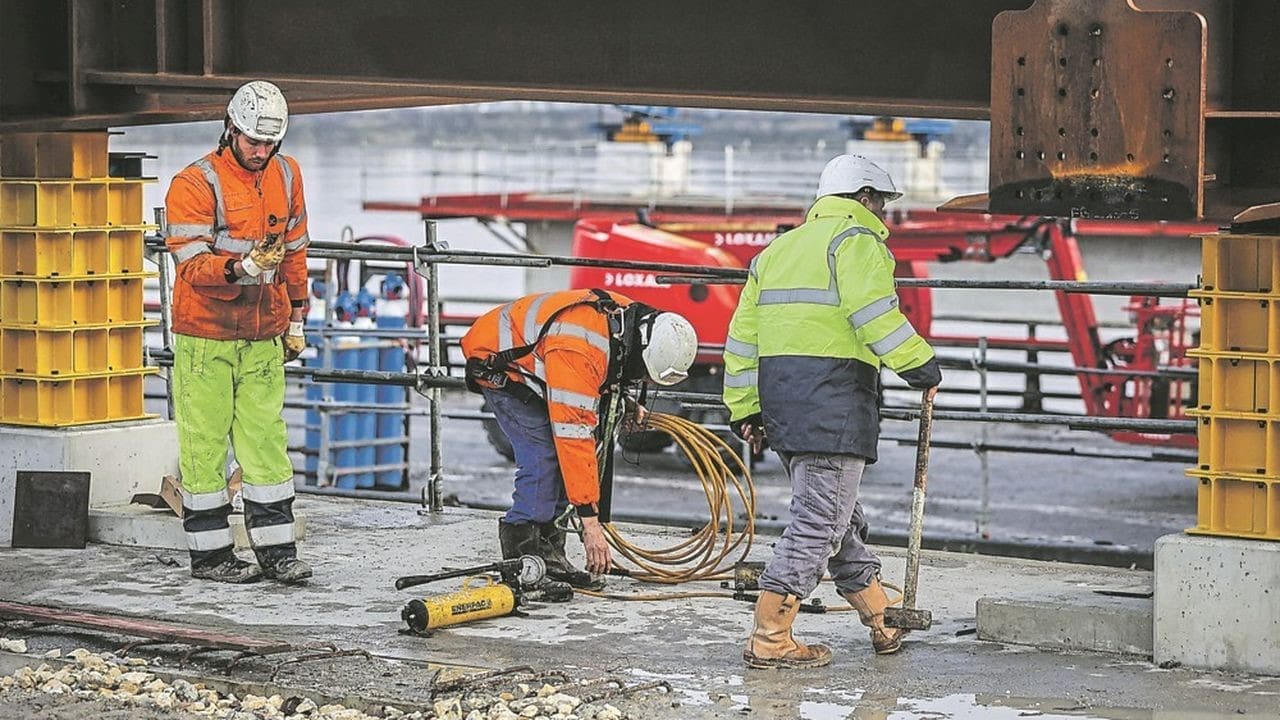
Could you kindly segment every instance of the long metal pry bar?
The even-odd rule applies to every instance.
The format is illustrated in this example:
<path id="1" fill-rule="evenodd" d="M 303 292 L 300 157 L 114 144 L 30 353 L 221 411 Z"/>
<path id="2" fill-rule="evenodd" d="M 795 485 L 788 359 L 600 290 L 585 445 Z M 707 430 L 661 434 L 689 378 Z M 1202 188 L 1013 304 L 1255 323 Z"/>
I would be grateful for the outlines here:
<path id="1" fill-rule="evenodd" d="M 929 457 L 934 395 L 932 389 L 923 391 L 922 396 L 916 458 L 910 527 L 905 578 L 903 592 L 903 604 L 901 608 L 887 608 L 885 612 L 885 622 L 887 626 L 915 630 L 927 630 L 932 624 L 931 611 L 915 609 L 916 602 Z"/>

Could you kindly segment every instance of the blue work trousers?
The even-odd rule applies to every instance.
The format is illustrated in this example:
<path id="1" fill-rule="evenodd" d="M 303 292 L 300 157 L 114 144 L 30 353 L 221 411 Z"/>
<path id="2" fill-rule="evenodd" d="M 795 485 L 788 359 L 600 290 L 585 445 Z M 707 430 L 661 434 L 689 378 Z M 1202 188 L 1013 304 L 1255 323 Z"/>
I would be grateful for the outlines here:
<path id="1" fill-rule="evenodd" d="M 864 589 L 880 571 L 881 561 L 865 543 L 868 527 L 857 496 L 866 461 L 860 456 L 833 454 L 779 454 L 788 470 L 792 485 L 789 522 L 758 582 L 763 590 L 805 598 L 817 587 L 825 570 L 830 572 L 836 586 L 842 592 L 851 593 Z"/>
<path id="2" fill-rule="evenodd" d="M 548 523 L 565 510 L 568 504 L 546 404 L 538 398 L 533 398 L 527 403 L 505 392 L 484 389 L 483 394 L 488 407 L 513 447 L 516 466 L 512 504 L 503 521 L 509 524 Z"/>

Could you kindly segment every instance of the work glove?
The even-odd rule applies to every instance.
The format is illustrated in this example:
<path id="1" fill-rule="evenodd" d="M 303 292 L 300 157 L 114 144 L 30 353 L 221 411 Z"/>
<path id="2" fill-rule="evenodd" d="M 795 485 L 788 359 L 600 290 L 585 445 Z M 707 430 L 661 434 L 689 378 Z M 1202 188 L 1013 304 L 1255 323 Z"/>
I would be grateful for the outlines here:
<path id="1" fill-rule="evenodd" d="M 253 249 L 240 261 L 247 276 L 256 277 L 263 272 L 277 268 L 283 260 L 285 253 L 284 245 L 279 234 L 269 234 L 257 243 Z"/>
<path id="2" fill-rule="evenodd" d="M 764 425 L 761 413 L 758 412 L 738 420 L 730 420 L 730 429 L 735 435 L 744 439 L 749 443 L 754 453 L 759 453 L 764 449 L 766 442 Z"/>
<path id="3" fill-rule="evenodd" d="M 287 363 L 297 358 L 303 351 L 306 347 L 306 342 L 303 330 L 303 323 L 298 321 L 291 321 L 289 325 L 289 330 L 283 337 L 284 362 Z"/>
<path id="4" fill-rule="evenodd" d="M 902 380 L 906 382 L 911 388 L 918 390 L 925 390 L 940 385 L 942 378 L 940 367 L 935 357 L 931 358 L 928 362 L 916 368 L 898 373 Z"/>

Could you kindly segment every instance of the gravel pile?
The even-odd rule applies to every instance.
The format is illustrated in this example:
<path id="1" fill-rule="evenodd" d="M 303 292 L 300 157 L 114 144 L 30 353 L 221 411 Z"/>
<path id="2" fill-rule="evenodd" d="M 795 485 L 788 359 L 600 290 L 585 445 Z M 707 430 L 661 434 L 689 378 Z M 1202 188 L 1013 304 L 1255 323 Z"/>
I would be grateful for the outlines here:
<path id="1" fill-rule="evenodd" d="M 96 701 L 112 701 L 135 707 L 228 720 L 373 720 L 377 718 L 411 720 L 621 720 L 627 716 L 611 704 L 587 703 L 549 683 L 538 687 L 520 683 L 508 691 L 476 692 L 435 700 L 430 708 L 409 712 L 387 705 L 374 714 L 337 704 L 318 705 L 307 697 L 293 697 L 223 694 L 180 678 L 168 683 L 149 670 L 146 659 L 124 658 L 77 649 L 68 654 L 68 663 L 56 668 L 47 663 L 19 668 L 13 675 L 0 678 L 0 692 L 29 691 Z M 25 653 L 25 642 L 0 638 L 0 649 Z M 62 658 L 59 650 L 52 650 L 43 657 L 50 659 Z"/>

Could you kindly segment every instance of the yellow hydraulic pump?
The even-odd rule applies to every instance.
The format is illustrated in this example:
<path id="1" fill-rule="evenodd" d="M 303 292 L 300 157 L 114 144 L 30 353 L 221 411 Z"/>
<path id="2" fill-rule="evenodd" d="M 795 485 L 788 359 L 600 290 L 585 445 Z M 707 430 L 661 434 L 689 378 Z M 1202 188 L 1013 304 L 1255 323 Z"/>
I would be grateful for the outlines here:
<path id="1" fill-rule="evenodd" d="M 547 569 L 541 557 L 526 555 L 488 565 L 425 575 L 404 576 L 395 581 L 396 590 L 450 578 L 465 577 L 462 588 L 452 593 L 411 600 L 402 610 L 401 615 L 412 633 L 425 634 L 431 630 L 481 619 L 504 616 L 515 612 L 518 607 L 536 601 L 561 602 L 571 600 L 574 591 L 563 583 L 542 583 Z M 485 573 L 498 572 L 500 581 Z"/>
<path id="2" fill-rule="evenodd" d="M 517 606 L 516 593 L 509 585 L 497 582 L 490 576 L 478 576 L 465 579 L 460 590 L 444 595 L 411 600 L 402 611 L 402 618 L 415 634 L 474 620 L 504 616 L 511 613 Z"/>

